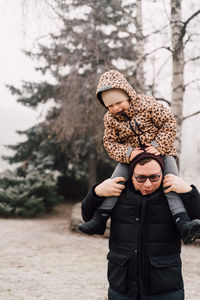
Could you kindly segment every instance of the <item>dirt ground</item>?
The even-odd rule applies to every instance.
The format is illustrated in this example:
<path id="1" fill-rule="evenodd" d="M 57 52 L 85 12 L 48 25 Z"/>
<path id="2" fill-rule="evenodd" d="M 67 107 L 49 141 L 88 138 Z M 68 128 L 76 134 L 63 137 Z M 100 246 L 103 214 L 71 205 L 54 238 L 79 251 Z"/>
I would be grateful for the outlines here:
<path id="1" fill-rule="evenodd" d="M 106 265 L 107 265 L 106 256 L 108 249 L 108 240 L 104 238 L 84 236 L 78 233 L 72 233 L 69 229 L 69 222 L 71 210 L 71 204 L 66 205 L 60 205 L 52 215 L 37 219 L 21 220 L 0 219 L 0 300 L 33 300 L 37 299 L 42 300 L 107 300 L 107 292 Z M 186 294 L 186 300 L 200 300 L 200 248 L 190 245 L 183 247 L 182 255 Z"/>

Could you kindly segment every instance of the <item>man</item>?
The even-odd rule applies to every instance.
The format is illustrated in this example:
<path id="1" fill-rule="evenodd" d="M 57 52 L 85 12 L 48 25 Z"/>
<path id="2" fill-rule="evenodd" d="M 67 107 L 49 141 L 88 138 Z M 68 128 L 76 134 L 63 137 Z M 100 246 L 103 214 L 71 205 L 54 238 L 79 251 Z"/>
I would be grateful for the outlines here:
<path id="1" fill-rule="evenodd" d="M 180 259 L 181 245 L 180 238 L 166 200 L 165 193 L 172 191 L 179 193 L 192 220 L 200 217 L 200 196 L 196 188 L 187 184 L 180 178 L 171 174 L 166 175 L 163 180 L 163 162 L 162 157 L 146 153 L 141 153 L 132 162 L 130 166 L 130 178 L 125 185 L 118 183 L 125 180 L 120 177 L 106 180 L 98 185 L 94 186 L 83 201 L 82 206 L 82 212 L 83 218 L 86 222 L 91 219 L 96 209 L 104 198 L 112 195 L 119 196 L 117 203 L 112 213 L 109 243 L 110 250 L 107 256 L 108 261 L 108 279 L 109 283 L 108 300 L 183 300 L 184 296 L 183 281 L 181 271 L 181 257 Z M 164 193 L 162 186 L 162 182 L 166 192 Z"/>

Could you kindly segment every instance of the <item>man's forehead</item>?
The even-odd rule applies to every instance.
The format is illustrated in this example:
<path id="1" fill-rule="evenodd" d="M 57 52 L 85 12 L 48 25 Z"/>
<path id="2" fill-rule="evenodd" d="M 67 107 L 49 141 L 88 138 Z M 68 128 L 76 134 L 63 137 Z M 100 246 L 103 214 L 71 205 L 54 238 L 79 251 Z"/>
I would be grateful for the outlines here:
<path id="1" fill-rule="evenodd" d="M 155 160 L 151 160 L 151 161 L 146 163 L 142 165 L 139 163 L 137 163 L 134 169 L 134 173 L 140 173 L 144 175 L 147 175 L 144 173 L 152 174 L 160 172 L 161 168 L 160 164 Z"/>

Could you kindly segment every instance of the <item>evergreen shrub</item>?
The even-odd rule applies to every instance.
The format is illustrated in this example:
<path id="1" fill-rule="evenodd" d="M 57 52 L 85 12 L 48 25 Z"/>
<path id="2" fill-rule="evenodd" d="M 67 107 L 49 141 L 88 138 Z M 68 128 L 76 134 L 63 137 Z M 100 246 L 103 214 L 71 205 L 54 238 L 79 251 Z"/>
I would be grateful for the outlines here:
<path id="1" fill-rule="evenodd" d="M 63 197 L 57 194 L 57 183 L 51 174 L 40 174 L 39 172 L 35 171 L 29 173 L 24 177 L 18 176 L 16 172 L 7 171 L 0 174 L 0 217 L 33 217 L 40 216 L 51 211 L 54 206 L 63 200 Z"/>

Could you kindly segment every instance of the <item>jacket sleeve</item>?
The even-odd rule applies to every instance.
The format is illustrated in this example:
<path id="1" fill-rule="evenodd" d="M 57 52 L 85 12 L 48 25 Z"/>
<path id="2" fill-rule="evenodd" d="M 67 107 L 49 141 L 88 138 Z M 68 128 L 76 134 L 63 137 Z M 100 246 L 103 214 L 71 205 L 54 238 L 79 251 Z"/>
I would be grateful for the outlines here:
<path id="1" fill-rule="evenodd" d="M 198 189 L 194 186 L 192 184 L 192 189 L 190 192 L 186 193 L 184 193 L 180 194 L 182 200 L 189 215 L 192 220 L 195 219 L 200 219 L 200 195 Z"/>
<path id="2" fill-rule="evenodd" d="M 115 127 L 113 126 L 111 121 L 107 118 L 107 113 L 104 117 L 104 127 L 105 127 L 103 140 L 104 146 L 110 157 L 116 161 L 124 163 L 127 163 L 126 154 L 129 147 L 130 146 L 120 143 L 119 134 Z"/>
<path id="3" fill-rule="evenodd" d="M 95 194 L 94 189 L 96 186 L 95 184 L 90 191 L 88 193 L 84 199 L 83 199 L 81 207 L 82 217 L 85 222 L 91 220 L 95 212 L 98 207 L 102 202 L 105 198 L 104 197 L 100 197 Z"/>
<path id="4" fill-rule="evenodd" d="M 166 155 L 169 151 L 169 145 L 173 145 L 176 135 L 176 122 L 175 118 L 168 108 L 167 108 L 152 97 L 149 97 L 150 101 L 151 109 L 151 117 L 152 121 L 157 129 L 158 129 L 158 133 L 156 137 L 155 136 L 155 140 L 158 145 L 157 149 L 161 154 L 162 155 Z"/>

